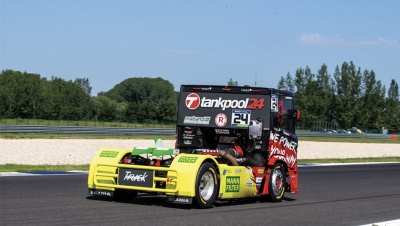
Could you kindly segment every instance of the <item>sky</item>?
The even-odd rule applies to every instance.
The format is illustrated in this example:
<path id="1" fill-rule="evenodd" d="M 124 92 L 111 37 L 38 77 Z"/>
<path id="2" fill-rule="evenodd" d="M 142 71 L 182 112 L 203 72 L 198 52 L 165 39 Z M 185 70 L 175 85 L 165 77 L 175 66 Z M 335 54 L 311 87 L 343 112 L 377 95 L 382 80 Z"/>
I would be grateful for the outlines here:
<path id="1" fill-rule="evenodd" d="M 92 89 L 92 95 L 109 90 L 126 79 L 136 77 L 162 78 L 171 82 L 178 91 L 181 84 L 227 85 L 229 80 L 237 81 L 239 85 L 255 85 L 265 87 L 277 87 L 280 78 L 288 73 L 294 76 L 297 68 L 309 67 L 314 74 L 325 63 L 328 67 L 328 72 L 333 76 L 335 67 L 351 61 L 362 70 L 373 70 L 377 77 L 388 89 L 392 78 L 400 84 L 400 0 L 334 0 L 240 1 L 195 1 L 83 0 L 0 0 L 0 68 L 38 74 L 49 79 L 53 76 L 73 81 L 77 78 L 88 78 Z"/>

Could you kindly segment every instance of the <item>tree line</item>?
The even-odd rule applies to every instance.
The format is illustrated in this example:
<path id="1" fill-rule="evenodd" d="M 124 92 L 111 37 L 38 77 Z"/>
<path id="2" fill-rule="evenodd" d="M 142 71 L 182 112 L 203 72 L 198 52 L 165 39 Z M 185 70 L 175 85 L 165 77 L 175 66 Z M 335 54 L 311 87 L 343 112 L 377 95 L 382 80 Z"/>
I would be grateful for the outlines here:
<path id="1" fill-rule="evenodd" d="M 87 78 L 78 78 L 73 81 L 72 80 L 66 81 L 60 78 L 52 77 L 51 79 L 43 78 L 38 74 L 9 70 L 3 70 L 0 76 L 0 116 L 11 118 L 19 117 L 24 118 L 32 118 L 70 120 L 81 120 L 85 119 L 111 121 L 116 120 L 134 122 L 138 122 L 146 120 L 163 121 L 175 121 L 177 112 L 177 95 L 172 84 L 168 81 L 161 78 L 129 78 L 123 81 L 107 92 L 102 92 L 95 96 L 91 96 L 91 92 L 92 88 Z"/>
<path id="2" fill-rule="evenodd" d="M 309 67 L 304 68 L 298 68 L 295 73 L 294 77 L 289 73 L 285 76 L 281 77 L 278 84 L 278 88 L 289 90 L 295 92 L 296 100 L 296 108 L 301 110 L 301 117 L 299 124 L 306 126 L 311 126 L 311 123 L 316 121 L 325 122 L 336 123 L 342 128 L 347 128 L 356 127 L 366 129 L 380 129 L 383 127 L 387 128 L 392 133 L 400 133 L 400 112 L 399 89 L 397 82 L 392 78 L 387 94 L 386 88 L 381 81 L 377 79 L 374 70 L 363 70 L 352 62 L 345 62 L 340 66 L 336 66 L 332 77 L 328 70 L 327 65 L 323 64 L 317 72 L 313 74 Z"/>
<path id="3" fill-rule="evenodd" d="M 176 122 L 178 93 L 170 82 L 161 78 L 129 78 L 116 85 L 107 92 L 99 92 L 96 97 L 91 95 L 92 88 L 87 78 L 79 78 L 67 81 L 53 76 L 51 79 L 43 78 L 38 74 L 9 70 L 3 70 L 0 75 L 0 116 L 11 118 L 19 117 L 24 118 L 91 120 L 138 122 L 146 120 Z M 385 86 L 377 79 L 374 71 L 364 70 L 355 66 L 353 62 L 345 62 L 340 66 L 336 66 L 333 76 L 328 72 L 327 66 L 323 64 L 317 73 L 313 73 L 309 67 L 297 69 L 293 77 L 290 73 L 280 78 L 277 88 L 295 92 L 296 98 L 296 108 L 301 110 L 301 117 L 299 125 L 309 128 L 313 122 L 324 122 L 337 123 L 340 128 L 347 128 L 356 127 L 366 129 L 375 129 L 388 128 L 391 133 L 400 133 L 400 106 L 398 85 L 393 78 L 387 93 Z M 228 85 L 237 86 L 238 82 L 230 78 Z"/>

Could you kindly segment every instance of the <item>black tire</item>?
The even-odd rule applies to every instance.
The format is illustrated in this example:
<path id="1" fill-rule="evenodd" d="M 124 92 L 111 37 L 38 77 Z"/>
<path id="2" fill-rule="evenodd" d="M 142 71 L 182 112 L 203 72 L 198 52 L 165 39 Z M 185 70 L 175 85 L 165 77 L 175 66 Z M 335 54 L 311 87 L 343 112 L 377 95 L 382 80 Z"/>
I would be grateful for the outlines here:
<path id="1" fill-rule="evenodd" d="M 136 197 L 138 193 L 138 191 L 132 190 L 116 189 L 114 192 L 114 199 L 115 201 L 132 202 Z"/>
<path id="2" fill-rule="evenodd" d="M 214 165 L 208 162 L 202 164 L 197 175 L 195 187 L 195 192 L 194 203 L 200 208 L 209 208 L 214 202 L 217 196 L 218 190 L 219 190 L 217 173 L 216 169 Z"/>
<path id="3" fill-rule="evenodd" d="M 271 201 L 276 202 L 277 202 L 281 201 L 284 196 L 285 191 L 286 187 L 286 177 L 285 170 L 282 164 L 278 163 L 276 163 L 271 170 L 271 172 L 268 185 L 269 187 L 269 193 L 268 195 Z"/>

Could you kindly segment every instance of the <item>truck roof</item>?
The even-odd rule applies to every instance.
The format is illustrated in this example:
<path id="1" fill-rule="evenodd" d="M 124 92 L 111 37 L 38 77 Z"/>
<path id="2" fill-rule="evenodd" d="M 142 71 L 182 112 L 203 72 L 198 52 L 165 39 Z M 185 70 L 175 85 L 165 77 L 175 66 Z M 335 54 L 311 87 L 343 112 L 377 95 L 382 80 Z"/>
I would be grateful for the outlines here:
<path id="1" fill-rule="evenodd" d="M 292 96 L 294 95 L 294 93 L 290 91 L 285 90 L 281 90 L 273 88 L 260 87 L 252 86 L 244 85 L 246 86 L 233 86 L 211 85 L 181 85 L 180 91 L 186 92 L 190 92 L 194 91 L 199 92 L 203 92 L 224 93 L 242 93 L 244 94 L 249 93 L 270 94 L 280 94 Z"/>

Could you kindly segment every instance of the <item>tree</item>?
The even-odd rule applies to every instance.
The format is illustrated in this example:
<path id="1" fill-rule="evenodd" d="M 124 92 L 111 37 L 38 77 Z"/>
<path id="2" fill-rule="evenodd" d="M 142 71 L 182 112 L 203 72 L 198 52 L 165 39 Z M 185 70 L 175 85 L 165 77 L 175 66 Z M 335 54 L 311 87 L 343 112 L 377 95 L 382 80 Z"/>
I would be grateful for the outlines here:
<path id="1" fill-rule="evenodd" d="M 6 70 L 1 72 L 0 79 L 0 115 L 5 115 L 9 117 L 35 117 L 39 115 L 42 115 L 43 111 L 42 106 L 44 102 L 44 96 L 43 91 L 45 79 L 41 79 L 40 74 L 32 74 L 26 72 L 22 73 L 18 71 Z"/>
<path id="2" fill-rule="evenodd" d="M 92 106 L 91 101 L 90 95 L 85 92 L 82 88 L 75 83 L 71 81 L 66 81 L 62 79 L 53 76 L 47 84 L 46 97 L 46 111 L 47 115 L 53 118 L 68 119 L 81 119 L 88 115 L 90 111 L 90 107 Z"/>
<path id="3" fill-rule="evenodd" d="M 358 121 L 360 127 L 365 128 L 371 128 L 371 127 L 376 129 L 385 126 L 383 118 L 379 117 L 384 109 L 384 103 L 385 87 L 382 85 L 380 80 L 376 80 L 374 71 L 372 69 L 371 71 L 365 70 L 362 77 L 362 86 L 361 84 L 362 95 L 360 99 L 360 105 L 362 109 L 361 116 Z"/>
<path id="4" fill-rule="evenodd" d="M 351 128 L 349 127 L 356 126 L 354 123 L 361 113 L 358 100 L 361 94 L 361 87 L 360 89 L 361 81 L 361 69 L 356 70 L 356 68 L 352 61 L 349 63 L 345 62 L 342 65 L 340 72 L 337 65 L 334 76 L 336 81 L 337 98 L 338 110 L 337 119 L 339 123 L 346 128 Z"/>
<path id="5" fill-rule="evenodd" d="M 112 89 L 104 93 L 99 93 L 99 95 L 104 95 L 120 103 L 126 103 L 125 113 L 121 113 L 127 120 L 132 121 L 149 119 L 154 120 L 167 120 L 176 117 L 177 103 L 176 93 L 172 84 L 168 81 L 161 78 L 129 78 L 118 84 Z M 166 106 L 167 103 L 172 106 Z"/>
<path id="6" fill-rule="evenodd" d="M 399 91 L 399 87 L 397 83 L 393 78 L 391 82 L 388 92 L 388 96 L 386 102 L 387 115 L 386 120 L 388 123 L 387 127 L 388 127 L 390 133 L 399 133 L 400 131 L 400 110 Z"/>
<path id="7" fill-rule="evenodd" d="M 295 90 L 295 83 L 292 77 L 289 72 L 288 72 L 285 78 L 282 75 L 281 77 L 278 84 L 278 89 L 291 91 L 294 92 Z"/>
<path id="8" fill-rule="evenodd" d="M 374 71 L 365 70 L 362 74 L 361 68 L 355 66 L 353 62 L 349 63 L 345 62 L 340 66 L 336 66 L 332 79 L 325 64 L 322 65 L 317 74 L 313 74 L 309 67 L 297 69 L 295 74 L 294 83 L 294 87 L 296 98 L 296 107 L 302 111 L 302 116 L 299 122 L 300 125 L 310 126 L 313 121 L 338 123 L 340 127 L 348 128 L 353 126 L 365 128 L 379 128 L 385 125 L 390 124 L 396 127 L 397 123 L 396 119 L 400 117 L 389 116 L 391 110 L 384 111 L 384 107 L 388 108 L 397 109 L 393 103 L 399 103 L 393 100 L 397 94 L 395 91 L 390 91 L 391 101 L 385 101 L 385 88 L 379 80 L 376 80 Z M 278 88 L 284 89 L 288 89 L 290 79 L 289 74 L 285 78 L 281 77 L 278 84 Z M 394 82 L 391 90 L 397 90 L 396 85 Z M 389 124 L 389 118 L 393 119 Z"/>
<path id="9" fill-rule="evenodd" d="M 74 82 L 76 84 L 83 90 L 86 94 L 91 95 L 92 87 L 90 85 L 89 79 L 87 78 L 76 78 Z"/>
<path id="10" fill-rule="evenodd" d="M 286 89 L 286 85 L 285 80 L 283 76 L 281 76 L 277 86 L 277 88 L 281 90 L 285 90 Z"/>
<path id="11" fill-rule="evenodd" d="M 117 112 L 116 110 L 117 106 L 117 102 L 108 97 L 104 96 L 93 97 L 94 105 L 94 115 L 98 120 L 109 121 L 115 120 L 117 116 Z"/>
<path id="12" fill-rule="evenodd" d="M 230 80 L 228 82 L 228 86 L 238 86 L 238 82 L 237 81 L 233 81 L 233 80 L 231 77 Z"/>

